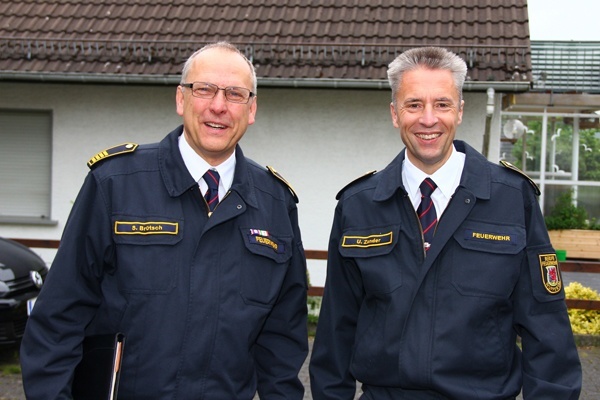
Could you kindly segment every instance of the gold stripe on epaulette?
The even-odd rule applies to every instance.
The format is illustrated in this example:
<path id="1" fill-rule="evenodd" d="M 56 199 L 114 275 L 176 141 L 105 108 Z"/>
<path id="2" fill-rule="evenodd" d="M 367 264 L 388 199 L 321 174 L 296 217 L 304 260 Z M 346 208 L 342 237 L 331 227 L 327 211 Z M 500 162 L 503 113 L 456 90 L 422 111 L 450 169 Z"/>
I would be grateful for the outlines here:
<path id="1" fill-rule="evenodd" d="M 101 161 L 109 157 L 122 154 L 130 153 L 136 150 L 139 144 L 133 143 L 124 143 L 119 145 L 118 145 L 102 151 L 93 156 L 87 163 L 88 167 L 91 168 L 96 164 Z"/>
<path id="2" fill-rule="evenodd" d="M 296 193 L 290 183 L 281 176 L 273 167 L 269 166 L 265 167 L 279 180 L 285 184 L 288 188 L 293 196 L 294 199 L 297 204 L 299 201 L 298 197 Z"/>
<path id="3" fill-rule="evenodd" d="M 527 179 L 534 188 L 534 190 L 537 196 L 538 196 L 542 193 L 541 192 L 537 184 L 525 173 L 520 169 L 511 163 L 507 161 L 503 160 L 500 160 L 500 164 L 505 167 L 513 171 L 518 173 Z"/>
<path id="4" fill-rule="evenodd" d="M 360 181 L 376 173 L 377 172 L 376 170 L 372 170 L 356 178 L 352 181 L 345 185 L 336 195 L 336 200 L 340 200 L 339 199 L 344 191 L 355 183 Z"/>

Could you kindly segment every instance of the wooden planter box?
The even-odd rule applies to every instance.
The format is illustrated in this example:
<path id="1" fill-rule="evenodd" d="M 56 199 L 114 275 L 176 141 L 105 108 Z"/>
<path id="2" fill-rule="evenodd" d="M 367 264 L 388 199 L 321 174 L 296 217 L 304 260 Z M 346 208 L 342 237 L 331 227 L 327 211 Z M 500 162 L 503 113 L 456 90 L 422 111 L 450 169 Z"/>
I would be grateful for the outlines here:
<path id="1" fill-rule="evenodd" d="M 567 258 L 574 259 L 587 259 L 596 260 L 600 259 L 600 230 L 582 230 L 575 229 L 571 230 L 553 230 L 549 231 L 550 239 L 555 250 L 567 250 Z"/>

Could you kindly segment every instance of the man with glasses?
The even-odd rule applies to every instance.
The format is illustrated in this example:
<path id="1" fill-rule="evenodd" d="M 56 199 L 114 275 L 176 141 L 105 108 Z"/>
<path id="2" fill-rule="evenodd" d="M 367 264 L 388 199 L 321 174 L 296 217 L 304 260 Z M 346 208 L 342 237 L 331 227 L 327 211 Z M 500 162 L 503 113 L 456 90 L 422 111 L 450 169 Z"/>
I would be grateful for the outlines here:
<path id="1" fill-rule="evenodd" d="M 539 188 L 528 178 L 512 167 L 493 164 L 463 141 L 453 139 L 464 112 L 462 89 L 468 65 L 457 55 L 441 48 L 425 47 L 405 51 L 389 65 L 388 74 L 392 97 L 390 108 L 393 125 L 398 129 L 405 148 L 385 169 L 351 183 L 339 193 L 329 245 L 328 266 L 324 296 L 310 366 L 312 393 L 315 400 L 354 399 L 357 381 L 362 382 L 362 399 L 383 400 L 407 399 L 514 400 L 522 389 L 523 399 L 577 399 L 581 388 L 581 369 L 567 313 L 557 259 L 548 236 L 538 202 Z"/>
<path id="2" fill-rule="evenodd" d="M 147 145 L 125 144 L 100 153 L 88 162 L 91 169 L 76 200 L 49 275 L 30 318 L 22 345 L 21 358 L 25 391 L 28 399 L 70 398 L 73 373 L 82 356 L 82 343 L 85 337 L 120 332 L 126 335 L 118 393 L 120 398 L 153 399 L 252 399 L 257 392 L 261 399 L 303 399 L 304 388 L 297 375 L 307 354 L 306 262 L 298 224 L 297 197 L 288 185 L 273 169 L 264 168 L 244 156 L 238 142 L 255 119 L 257 107 L 256 78 L 252 64 L 232 45 L 221 42 L 206 46 L 192 55 L 184 65 L 181 81 L 176 90 L 176 108 L 184 123 L 159 143 Z"/>

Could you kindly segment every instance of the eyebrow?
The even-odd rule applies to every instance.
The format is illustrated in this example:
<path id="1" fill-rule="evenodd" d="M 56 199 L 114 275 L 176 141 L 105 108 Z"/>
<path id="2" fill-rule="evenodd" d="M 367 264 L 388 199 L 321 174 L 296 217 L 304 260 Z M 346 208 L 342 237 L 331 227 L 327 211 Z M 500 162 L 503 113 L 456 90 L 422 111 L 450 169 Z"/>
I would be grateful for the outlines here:
<path id="1" fill-rule="evenodd" d="M 420 98 L 408 98 L 404 100 L 403 103 L 421 102 L 424 101 Z M 434 99 L 435 102 L 443 101 L 448 102 L 453 102 L 455 101 L 451 98 L 447 97 L 442 97 Z"/>

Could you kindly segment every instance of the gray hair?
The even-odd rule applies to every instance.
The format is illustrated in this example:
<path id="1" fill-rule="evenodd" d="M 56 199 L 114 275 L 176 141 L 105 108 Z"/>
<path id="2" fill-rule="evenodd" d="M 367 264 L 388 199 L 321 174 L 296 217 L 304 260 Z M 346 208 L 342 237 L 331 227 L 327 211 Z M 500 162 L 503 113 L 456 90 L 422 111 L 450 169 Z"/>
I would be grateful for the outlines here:
<path id="1" fill-rule="evenodd" d="M 407 50 L 398 56 L 389 64 L 387 73 L 390 86 L 392 90 L 392 101 L 395 105 L 396 99 L 396 94 L 400 86 L 404 72 L 415 70 L 419 68 L 448 70 L 452 73 L 455 86 L 459 95 L 459 101 L 462 101 L 462 90 L 465 80 L 467 72 L 467 66 L 464 60 L 457 55 L 443 48 L 435 47 L 424 47 Z"/>
<path id="2" fill-rule="evenodd" d="M 248 59 L 237 47 L 230 43 L 225 41 L 220 41 L 212 43 L 206 45 L 195 52 L 188 58 L 183 66 L 182 71 L 181 79 L 180 83 L 186 83 L 187 77 L 189 73 L 194 60 L 196 56 L 207 50 L 217 48 L 227 50 L 238 54 L 245 60 L 248 65 L 250 69 L 252 85 L 252 92 L 256 94 L 257 92 L 257 81 L 255 69 L 252 63 Z"/>

